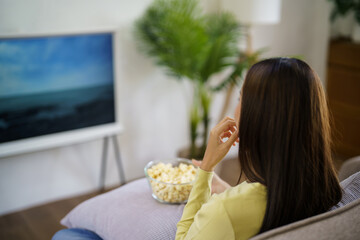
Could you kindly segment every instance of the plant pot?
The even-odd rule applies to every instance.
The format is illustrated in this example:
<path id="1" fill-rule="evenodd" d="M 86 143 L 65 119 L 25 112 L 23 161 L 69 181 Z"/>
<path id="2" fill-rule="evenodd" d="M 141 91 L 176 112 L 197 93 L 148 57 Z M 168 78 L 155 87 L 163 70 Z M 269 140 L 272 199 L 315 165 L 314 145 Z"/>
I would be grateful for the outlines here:
<path id="1" fill-rule="evenodd" d="M 360 24 L 356 23 L 353 28 L 352 35 L 352 40 L 356 43 L 360 43 Z"/>
<path id="2" fill-rule="evenodd" d="M 331 38 L 338 38 L 340 37 L 349 38 L 351 37 L 354 25 L 356 25 L 355 19 L 353 13 L 348 13 L 347 15 L 339 17 L 331 24 Z"/>

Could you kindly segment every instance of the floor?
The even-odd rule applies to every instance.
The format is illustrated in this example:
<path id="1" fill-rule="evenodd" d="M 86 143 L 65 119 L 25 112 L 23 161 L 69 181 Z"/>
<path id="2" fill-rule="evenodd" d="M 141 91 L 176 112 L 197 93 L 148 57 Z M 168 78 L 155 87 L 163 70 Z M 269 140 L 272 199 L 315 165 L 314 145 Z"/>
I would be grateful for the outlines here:
<path id="1" fill-rule="evenodd" d="M 101 191 L 91 193 L 62 200 L 46 204 L 10 214 L 2 216 L 0 216 L 0 240 L 50 240 L 54 233 L 63 228 L 64 228 L 59 222 L 67 213 L 77 205 L 85 200 L 102 193 Z M 234 171 L 238 171 L 239 168 L 237 159 L 228 159 L 222 161 L 222 166 L 215 170 L 223 179 L 232 185 L 236 184 L 238 176 L 233 175 Z M 336 157 L 334 162 L 337 169 L 339 169 L 344 160 L 344 158 Z"/>

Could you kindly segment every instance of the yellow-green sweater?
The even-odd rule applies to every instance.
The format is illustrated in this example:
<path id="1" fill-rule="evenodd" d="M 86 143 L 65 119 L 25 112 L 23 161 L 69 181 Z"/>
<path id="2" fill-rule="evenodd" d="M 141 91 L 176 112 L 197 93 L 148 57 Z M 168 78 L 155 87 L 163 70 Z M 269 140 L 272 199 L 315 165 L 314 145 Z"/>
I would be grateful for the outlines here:
<path id="1" fill-rule="evenodd" d="M 265 214 L 266 204 L 266 187 L 258 183 L 250 183 L 244 182 L 234 187 L 232 187 L 220 194 L 215 194 L 211 195 L 211 183 L 214 172 L 209 172 L 199 169 L 194 185 L 189 197 L 188 202 L 185 206 L 181 220 L 177 224 L 176 240 L 185 239 L 201 239 L 208 240 L 217 239 L 226 240 L 237 239 L 235 240 L 248 239 L 259 232 Z"/>

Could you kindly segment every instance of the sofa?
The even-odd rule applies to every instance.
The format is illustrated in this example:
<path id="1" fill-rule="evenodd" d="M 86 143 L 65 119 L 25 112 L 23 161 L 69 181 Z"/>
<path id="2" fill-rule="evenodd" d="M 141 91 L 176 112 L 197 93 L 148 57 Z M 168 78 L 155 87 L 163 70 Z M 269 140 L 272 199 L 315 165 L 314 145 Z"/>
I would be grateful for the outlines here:
<path id="1" fill-rule="evenodd" d="M 124 186 L 107 193 L 99 195 L 84 202 L 79 205 L 63 218 L 61 222 L 64 226 L 71 228 L 84 228 L 95 232 L 101 237 L 106 240 L 110 239 L 155 240 L 165 240 L 174 238 L 176 231 L 176 223 L 180 220 L 184 205 L 167 205 L 159 203 L 151 198 L 151 191 L 144 178 L 129 183 Z M 330 211 L 325 213 L 266 232 L 251 238 L 253 240 L 310 239 L 308 240 L 331 239 L 360 239 L 360 156 L 345 162 L 341 168 L 339 174 L 344 194 L 342 201 Z"/>

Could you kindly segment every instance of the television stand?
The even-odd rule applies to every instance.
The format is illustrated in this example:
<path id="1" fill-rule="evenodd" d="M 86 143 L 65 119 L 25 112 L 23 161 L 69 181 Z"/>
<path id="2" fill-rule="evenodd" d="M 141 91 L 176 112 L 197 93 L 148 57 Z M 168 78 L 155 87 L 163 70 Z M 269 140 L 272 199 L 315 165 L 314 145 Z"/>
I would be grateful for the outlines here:
<path id="1" fill-rule="evenodd" d="M 120 180 L 120 185 L 124 184 L 125 182 L 125 177 L 124 173 L 121 159 L 120 150 L 118 142 L 117 137 L 116 135 L 112 135 L 110 136 L 105 136 L 103 139 L 102 157 L 101 161 L 100 178 L 100 184 L 99 188 L 102 192 L 103 191 L 105 187 L 106 167 L 108 155 L 108 149 L 109 140 L 111 140 L 113 144 L 115 156 L 115 160 L 118 168 L 118 172 Z"/>

